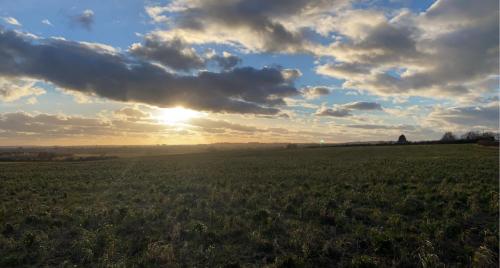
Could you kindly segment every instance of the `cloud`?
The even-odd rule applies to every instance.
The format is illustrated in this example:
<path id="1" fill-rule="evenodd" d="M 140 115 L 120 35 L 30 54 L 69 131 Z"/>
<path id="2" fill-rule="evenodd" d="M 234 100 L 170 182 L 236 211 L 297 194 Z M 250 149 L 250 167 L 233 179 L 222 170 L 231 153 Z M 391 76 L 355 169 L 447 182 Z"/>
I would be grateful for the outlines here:
<path id="1" fill-rule="evenodd" d="M 31 96 L 36 96 L 41 95 L 46 93 L 45 89 L 40 88 L 35 85 L 36 81 L 33 80 L 20 78 L 18 79 L 3 77 L 0 76 L 0 101 L 6 102 L 10 102 L 18 100 L 24 97 Z"/>
<path id="2" fill-rule="evenodd" d="M 118 144 L 126 144 L 128 138 L 141 137 L 135 142 L 153 137 L 157 138 L 162 135 L 168 135 L 178 137 L 179 131 L 173 129 L 166 125 L 153 122 L 130 120 L 127 118 L 98 118 L 55 114 L 37 113 L 13 112 L 13 113 L 0 113 L 0 139 L 6 139 L 9 143 L 14 140 L 14 144 L 21 142 L 33 143 L 52 144 L 57 141 L 70 141 L 71 144 L 79 143 L 86 144 L 92 144 L 116 142 L 116 137 L 120 137 Z"/>
<path id="3" fill-rule="evenodd" d="M 153 22 L 157 23 L 161 23 L 166 22 L 169 20 L 167 16 L 161 14 L 169 10 L 168 7 L 154 6 L 146 6 L 145 9 L 146 13 L 152 18 Z"/>
<path id="4" fill-rule="evenodd" d="M 452 26 L 459 27 L 465 24 L 476 23 L 484 18 L 485 14 L 491 15 L 494 10 L 498 9 L 498 1 L 484 1 L 479 4 L 471 5 L 466 1 L 438 0 L 440 1 L 435 1 L 425 14 L 425 18 L 435 24 L 439 24 L 439 26 Z"/>
<path id="5" fill-rule="evenodd" d="M 0 115 L 0 129 L 4 132 L 4 136 L 6 133 L 29 134 L 60 135 L 81 134 L 87 133 L 92 136 L 92 131 L 84 131 L 93 129 L 95 131 L 99 131 L 110 124 L 96 119 L 91 119 L 80 117 L 63 116 L 46 114 L 38 114 L 34 115 L 22 112 L 16 112 L 14 113 L 4 113 Z"/>
<path id="6" fill-rule="evenodd" d="M 188 71 L 188 70 L 201 68 L 205 66 L 204 59 L 199 56 L 194 49 L 190 48 L 183 40 L 176 38 L 169 40 L 161 40 L 158 36 L 148 35 L 142 44 L 133 44 L 130 49 L 130 52 L 134 55 L 140 58 L 153 61 L 176 70 Z"/>
<path id="7" fill-rule="evenodd" d="M 356 78 L 362 78 L 362 76 L 366 76 L 370 73 L 370 69 L 369 65 L 362 63 L 339 63 L 335 64 L 327 64 L 321 65 L 316 68 L 316 72 L 320 74 L 339 78 L 343 79 Z"/>
<path id="8" fill-rule="evenodd" d="M 43 24 L 49 26 L 53 26 L 53 25 L 48 19 L 44 19 L 40 22 Z"/>
<path id="9" fill-rule="evenodd" d="M 0 113 L 0 138 L 21 138 L 25 136 L 29 137 L 35 135 L 39 138 L 50 141 L 54 139 L 66 138 L 77 139 L 81 138 L 85 139 L 100 138 L 98 139 L 111 138 L 116 138 L 116 136 L 131 136 L 135 135 L 142 136 L 175 135 L 180 134 L 176 129 L 180 126 L 169 126 L 149 119 L 150 114 L 140 110 L 135 107 L 125 107 L 114 112 L 115 117 L 111 116 L 103 117 L 88 117 L 40 113 L 28 113 L 24 112 L 4 113 Z M 225 134 L 252 135 L 258 133 L 276 133 L 277 128 L 268 129 L 234 123 L 228 121 L 205 118 L 194 118 L 184 123 L 183 127 L 185 133 L 198 134 L 202 133 L 207 134 Z"/>
<path id="10" fill-rule="evenodd" d="M 282 69 L 281 71 L 283 78 L 287 81 L 293 81 L 298 78 L 302 76 L 302 72 L 298 69 Z"/>
<path id="11" fill-rule="evenodd" d="M 173 70 L 184 71 L 196 70 L 206 67 L 207 63 L 212 62 L 216 64 L 222 70 L 227 71 L 232 69 L 242 62 L 241 58 L 224 51 L 221 55 L 217 55 L 213 50 L 204 57 L 200 56 L 194 49 L 181 38 L 176 36 L 165 39 L 161 35 L 149 34 L 144 39 L 143 43 L 136 43 L 130 46 L 129 52 L 135 56 L 142 59 L 158 63 Z"/>
<path id="12" fill-rule="evenodd" d="M 341 117 L 349 117 L 353 115 L 349 109 L 335 108 L 334 109 L 330 108 L 324 108 L 324 107 L 320 109 L 314 114 L 317 116 L 322 116 Z"/>
<path id="13" fill-rule="evenodd" d="M 364 90 L 383 96 L 405 95 L 437 97 L 472 96 L 477 96 L 477 90 L 474 85 L 492 75 L 497 75 L 499 70 L 498 27 L 498 1 L 492 0 L 482 1 L 473 7 L 462 1 L 438 0 L 428 10 L 420 14 L 414 14 L 406 10 L 391 18 L 387 18 L 381 12 L 368 10 L 351 10 L 336 18 L 331 29 L 342 37 L 328 46 L 315 51 L 319 55 L 335 57 L 336 63 L 320 65 L 316 72 L 345 80 L 343 88 Z M 492 89 L 482 88 L 479 92 L 487 92 Z"/>
<path id="14" fill-rule="evenodd" d="M 237 124 L 221 120 L 216 120 L 205 118 L 194 118 L 189 120 L 188 124 L 194 126 L 199 127 L 201 131 L 210 132 L 223 132 L 227 130 L 240 132 L 244 132 L 253 133 L 261 130 L 253 126 L 249 126 Z"/>
<path id="15" fill-rule="evenodd" d="M 313 131 L 299 131 L 287 128 L 274 127 L 270 128 L 244 125 L 223 120 L 203 118 L 195 118 L 183 123 L 182 130 L 179 130 L 179 126 L 170 126 L 146 119 L 136 120 L 120 115 L 101 117 L 87 117 L 56 114 L 34 113 L 16 112 L 14 113 L 0 113 L 0 139 L 4 144 L 15 145 L 27 144 L 31 145 L 36 144 L 51 145 L 56 144 L 135 144 L 139 143 L 144 144 L 172 142 L 181 143 L 187 140 L 205 143 L 209 141 L 215 142 L 231 140 L 235 142 L 250 141 L 285 142 L 294 141 L 298 142 L 311 141 L 318 141 L 320 137 L 333 137 L 338 135 L 331 133 L 324 133 Z M 200 141 L 197 137 L 202 137 Z"/>
<path id="16" fill-rule="evenodd" d="M 378 103 L 372 102 L 366 102 L 360 101 L 362 102 L 354 102 L 337 105 L 333 108 L 322 107 L 316 111 L 315 116 L 321 116 L 344 117 L 349 117 L 353 115 L 352 112 L 354 110 L 360 110 L 364 111 L 373 110 L 382 110 L 382 106 Z"/>
<path id="17" fill-rule="evenodd" d="M 223 56 L 215 54 L 211 56 L 210 56 L 209 60 L 213 61 L 223 70 L 229 70 L 240 64 L 243 61 L 237 56 L 236 56 L 224 51 L 222 55 Z"/>
<path id="18" fill-rule="evenodd" d="M 327 87 L 321 86 L 316 86 L 314 87 L 308 87 L 304 88 L 301 90 L 303 95 L 306 99 L 314 99 L 323 96 L 328 95 L 331 93 L 331 89 Z"/>
<path id="19" fill-rule="evenodd" d="M 78 103 L 79 104 L 86 104 L 95 102 L 95 94 L 89 93 L 84 93 L 79 91 L 56 88 L 56 90 L 66 95 L 72 96 L 74 102 Z"/>
<path id="20" fill-rule="evenodd" d="M 498 1 L 492 0 L 481 1 L 472 7 L 463 1 L 439 0 L 424 12 L 416 13 L 406 9 L 384 12 L 379 9 L 361 9 L 347 1 L 298 0 L 288 1 L 254 1 L 248 0 L 226 1 L 211 1 L 179 0 L 163 6 L 151 7 L 153 16 L 167 16 L 166 29 L 155 31 L 157 35 L 169 38 L 180 36 L 190 43 L 196 44 L 217 43 L 237 46 L 248 52 L 311 53 L 318 57 L 326 57 L 328 62 L 317 67 L 317 73 L 345 80 L 343 88 L 370 92 L 382 96 L 424 96 L 436 98 L 449 98 L 459 95 L 465 98 L 474 98 L 479 94 L 492 92 L 492 88 L 478 88 L 476 84 L 492 75 L 497 75 L 499 70 L 498 27 Z M 318 35 L 331 42 L 327 45 L 318 42 Z"/>
<path id="21" fill-rule="evenodd" d="M 4 17 L 2 18 L 5 23 L 15 26 L 22 26 L 22 25 L 18 20 L 13 17 Z"/>
<path id="22" fill-rule="evenodd" d="M 85 9 L 81 14 L 75 15 L 71 17 L 73 23 L 89 31 L 92 29 L 92 26 L 94 22 L 94 14 L 93 10 L 89 9 Z"/>
<path id="23" fill-rule="evenodd" d="M 181 105 L 187 108 L 216 112 L 266 114 L 276 114 L 280 113 L 279 106 L 285 105 L 284 98 L 300 94 L 293 84 L 295 76 L 284 75 L 288 73 L 297 73 L 285 69 L 271 68 L 256 69 L 251 67 L 236 68 L 226 72 L 219 73 L 203 71 L 195 75 L 182 76 L 170 73 L 154 64 L 119 53 L 114 53 L 84 44 L 58 39 L 48 39 L 38 38 L 34 40 L 13 31 L 0 30 L 0 75 L 33 78 L 48 81 L 59 87 L 118 101 L 129 102 L 138 102 L 163 107 L 168 107 Z"/>
<path id="24" fill-rule="evenodd" d="M 499 127 L 499 103 L 496 101 L 482 106 L 475 106 L 453 107 L 449 108 L 437 107 L 429 114 L 428 119 L 440 126 L 447 125 L 451 125 L 457 128 L 470 127 L 482 129 L 489 129 L 497 131 Z"/>
<path id="25" fill-rule="evenodd" d="M 26 100 L 26 104 L 28 104 L 32 105 L 38 103 L 38 101 L 36 97 L 31 97 Z"/>
<path id="26" fill-rule="evenodd" d="M 351 125 L 346 125 L 346 127 L 353 128 L 363 129 L 370 130 L 409 130 L 415 130 L 415 126 L 407 125 L 393 125 L 375 124 L 355 124 Z"/>
<path id="27" fill-rule="evenodd" d="M 151 117 L 151 114 L 143 111 L 137 108 L 129 107 L 125 107 L 115 111 L 114 110 L 114 114 L 119 116 L 123 116 L 128 119 L 137 120 Z"/>
<path id="28" fill-rule="evenodd" d="M 327 11 L 346 1 L 311 0 L 294 0 L 280 1 L 250 0 L 226 1 L 211 0 L 203 1 L 181 0 L 162 6 L 149 7 L 149 15 L 157 22 L 167 17 L 171 18 L 169 30 L 161 32 L 166 35 L 181 35 L 191 43 L 204 43 L 211 42 L 231 44 L 241 46 L 252 51 L 293 52 L 301 52 L 306 51 L 309 44 L 307 37 L 307 27 L 289 22 L 291 17 L 300 17 L 309 16 Z"/>
<path id="29" fill-rule="evenodd" d="M 342 107 L 347 109 L 358 110 L 382 110 L 382 106 L 378 103 L 372 102 L 353 102 L 351 103 L 343 104 Z"/>

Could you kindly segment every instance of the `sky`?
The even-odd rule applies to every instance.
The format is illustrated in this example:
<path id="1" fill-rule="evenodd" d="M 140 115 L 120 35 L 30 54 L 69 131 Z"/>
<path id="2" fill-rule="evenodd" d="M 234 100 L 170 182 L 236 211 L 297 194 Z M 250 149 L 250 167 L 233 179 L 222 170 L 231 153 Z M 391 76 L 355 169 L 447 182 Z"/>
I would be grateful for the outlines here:
<path id="1" fill-rule="evenodd" d="M 0 146 L 55 145 L 199 144 L 223 142 L 273 142 L 324 143 L 394 140 L 401 134 L 414 141 L 439 139 L 447 130 L 459 135 L 469 130 L 499 131 L 499 5 L 497 0 L 468 1 L 464 0 L 351 0 L 175 0 L 171 1 L 71 0 L 18 1 L 0 0 Z"/>

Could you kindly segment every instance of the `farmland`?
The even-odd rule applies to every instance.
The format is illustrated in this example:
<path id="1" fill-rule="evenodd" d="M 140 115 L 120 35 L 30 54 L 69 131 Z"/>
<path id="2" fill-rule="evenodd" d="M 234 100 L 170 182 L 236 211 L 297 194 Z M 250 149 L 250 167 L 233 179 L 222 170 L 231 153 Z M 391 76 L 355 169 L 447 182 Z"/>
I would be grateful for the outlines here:
<path id="1" fill-rule="evenodd" d="M 55 161 L 29 162 L 0 162 L 0 266 L 108 266 L 177 267 L 210 266 L 244 267 L 251 266 L 292 267 L 374 267 L 401 266 L 410 267 L 463 266 L 496 267 L 498 260 L 498 176 L 498 149 L 471 144 L 451 145 L 374 146 L 284 149 L 226 150 L 173 155 L 132 157 L 92 161 L 59 162 Z"/>

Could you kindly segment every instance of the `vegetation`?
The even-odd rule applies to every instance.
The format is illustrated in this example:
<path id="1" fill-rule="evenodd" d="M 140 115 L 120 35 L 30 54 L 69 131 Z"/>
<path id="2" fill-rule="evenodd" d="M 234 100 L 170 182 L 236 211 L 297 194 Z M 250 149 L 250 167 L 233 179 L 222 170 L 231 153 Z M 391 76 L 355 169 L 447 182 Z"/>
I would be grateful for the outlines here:
<path id="1" fill-rule="evenodd" d="M 456 136 L 451 132 L 447 132 L 442 136 L 441 141 L 444 142 L 452 142 L 456 140 L 457 140 Z"/>
<path id="2" fill-rule="evenodd" d="M 180 155 L 151 156 L 79 162 L 0 162 L 0 267 L 25 266 L 60 266 L 175 267 L 214 266 L 339 267 L 445 267 L 456 266 L 495 267 L 498 263 L 498 210 L 498 149 L 473 144 L 451 145 L 341 147 L 215 151 Z"/>
<path id="3" fill-rule="evenodd" d="M 489 140 L 494 141 L 495 139 L 498 140 L 499 133 L 487 132 L 469 131 L 462 135 L 462 140 L 476 141 L 483 140 Z"/>
<path id="4" fill-rule="evenodd" d="M 52 152 L 46 152 L 18 151 L 14 151 L 12 152 L 0 152 L 0 161 L 14 162 L 15 161 L 88 161 L 103 160 L 117 158 L 116 156 L 96 155 L 91 155 L 79 156 L 72 154 L 60 154 Z"/>
<path id="5" fill-rule="evenodd" d="M 406 139 L 405 135 L 400 135 L 397 142 L 399 144 L 403 144 L 407 143 L 407 139 Z"/>

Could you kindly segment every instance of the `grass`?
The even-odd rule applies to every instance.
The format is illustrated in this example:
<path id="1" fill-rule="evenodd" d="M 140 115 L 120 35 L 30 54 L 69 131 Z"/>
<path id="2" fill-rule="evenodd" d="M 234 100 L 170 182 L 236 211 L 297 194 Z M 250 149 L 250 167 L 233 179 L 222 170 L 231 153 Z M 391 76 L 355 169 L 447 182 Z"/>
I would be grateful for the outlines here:
<path id="1" fill-rule="evenodd" d="M 79 162 L 0 163 L 0 266 L 88 266 L 165 267 L 221 266 L 332 267 L 369 267 L 392 266 L 419 267 L 459 266 L 496 267 L 498 263 L 498 176 L 498 149 L 473 145 L 420 145 L 412 146 L 345 147 L 340 148 L 244 150 Z"/>

